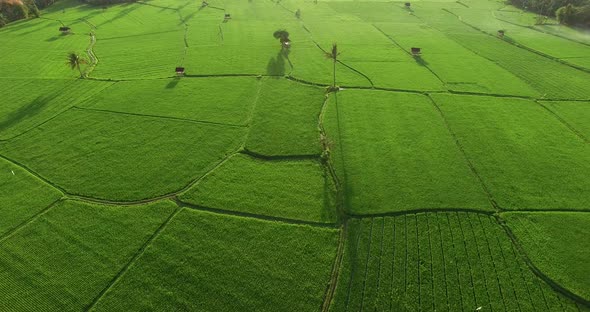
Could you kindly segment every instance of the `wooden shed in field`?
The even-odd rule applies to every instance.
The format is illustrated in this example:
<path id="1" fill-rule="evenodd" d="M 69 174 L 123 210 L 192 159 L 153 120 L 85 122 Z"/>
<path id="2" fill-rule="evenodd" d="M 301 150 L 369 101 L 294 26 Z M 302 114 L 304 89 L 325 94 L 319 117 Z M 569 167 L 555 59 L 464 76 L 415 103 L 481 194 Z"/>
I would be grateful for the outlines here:
<path id="1" fill-rule="evenodd" d="M 497 35 L 498 33 L 498 37 L 503 38 L 505 34 L 505 30 L 498 30 Z"/>
<path id="2" fill-rule="evenodd" d="M 185 68 L 183 67 L 177 67 L 176 66 L 175 71 L 178 76 L 183 76 L 185 73 Z"/>
<path id="3" fill-rule="evenodd" d="M 69 34 L 71 32 L 71 28 L 66 26 L 63 26 L 59 28 L 59 31 L 63 34 Z"/>
<path id="4" fill-rule="evenodd" d="M 411 50 L 412 55 L 420 55 L 421 53 L 421 48 L 416 47 L 412 47 Z"/>

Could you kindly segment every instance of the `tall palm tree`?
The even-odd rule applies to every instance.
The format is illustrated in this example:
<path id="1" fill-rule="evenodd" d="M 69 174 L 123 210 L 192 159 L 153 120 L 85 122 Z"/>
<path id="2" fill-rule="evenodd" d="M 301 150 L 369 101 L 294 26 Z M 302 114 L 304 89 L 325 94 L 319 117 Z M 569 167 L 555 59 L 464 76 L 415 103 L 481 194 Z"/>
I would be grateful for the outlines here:
<path id="1" fill-rule="evenodd" d="M 83 64 L 87 64 L 87 61 L 74 52 L 68 53 L 66 65 L 70 66 L 72 70 L 76 68 L 79 70 L 81 79 L 82 78 L 84 78 L 84 75 L 81 69 L 80 65 Z"/>
<path id="2" fill-rule="evenodd" d="M 340 53 L 338 52 L 337 43 L 334 43 L 333 42 L 331 51 L 325 53 L 326 58 L 331 59 L 333 62 L 333 82 L 332 87 L 336 87 L 336 64 L 338 60 L 337 58 Z"/>

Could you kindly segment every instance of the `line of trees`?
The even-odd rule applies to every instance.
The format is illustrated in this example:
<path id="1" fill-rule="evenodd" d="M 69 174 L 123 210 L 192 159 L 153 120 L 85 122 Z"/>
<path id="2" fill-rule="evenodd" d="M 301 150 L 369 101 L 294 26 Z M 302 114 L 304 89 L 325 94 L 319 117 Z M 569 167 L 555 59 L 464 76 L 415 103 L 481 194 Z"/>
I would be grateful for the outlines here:
<path id="1" fill-rule="evenodd" d="M 508 0 L 510 4 L 542 15 L 556 17 L 560 23 L 568 25 L 586 26 L 590 28 L 590 0 Z"/>
<path id="2" fill-rule="evenodd" d="M 12 21 L 34 17 L 39 17 L 39 10 L 47 6 L 46 0 L 0 0 L 0 27 L 1 27 Z M 53 0 L 50 2 L 53 3 Z"/>

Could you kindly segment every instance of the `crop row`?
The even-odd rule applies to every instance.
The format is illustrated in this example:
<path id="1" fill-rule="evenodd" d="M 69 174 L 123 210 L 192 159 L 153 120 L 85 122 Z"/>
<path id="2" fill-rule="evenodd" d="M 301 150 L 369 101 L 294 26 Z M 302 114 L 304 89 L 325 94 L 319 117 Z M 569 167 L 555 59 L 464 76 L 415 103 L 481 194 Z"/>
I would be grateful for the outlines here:
<path id="1" fill-rule="evenodd" d="M 504 231 L 490 215 L 455 212 L 451 213 L 424 213 L 382 218 L 354 219 L 350 221 L 339 282 L 332 307 L 333 311 L 472 311 L 480 307 L 485 311 L 578 311 L 578 305 L 555 292 L 532 273 L 514 247 Z"/>

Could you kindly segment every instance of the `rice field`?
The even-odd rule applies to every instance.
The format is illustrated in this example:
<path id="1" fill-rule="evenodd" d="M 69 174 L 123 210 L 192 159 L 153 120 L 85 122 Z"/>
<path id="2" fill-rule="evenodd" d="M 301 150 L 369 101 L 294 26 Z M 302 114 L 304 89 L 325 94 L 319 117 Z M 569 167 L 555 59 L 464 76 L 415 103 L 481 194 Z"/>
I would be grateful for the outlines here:
<path id="1" fill-rule="evenodd" d="M 0 311 L 556 311 L 590 312 L 589 246 L 590 186 L 590 36 L 587 31 L 558 24 L 553 18 L 535 25 L 536 15 L 494 0 L 433 0 L 410 2 L 323 0 L 236 0 L 232 1 L 142 0 L 122 4 L 90 5 L 77 0 L 59 0 L 35 18 L 13 22 L 0 30 Z M 69 53 L 78 55 L 79 64 L 70 64 Z M 66 25 L 71 33 L 59 32 Z"/>

